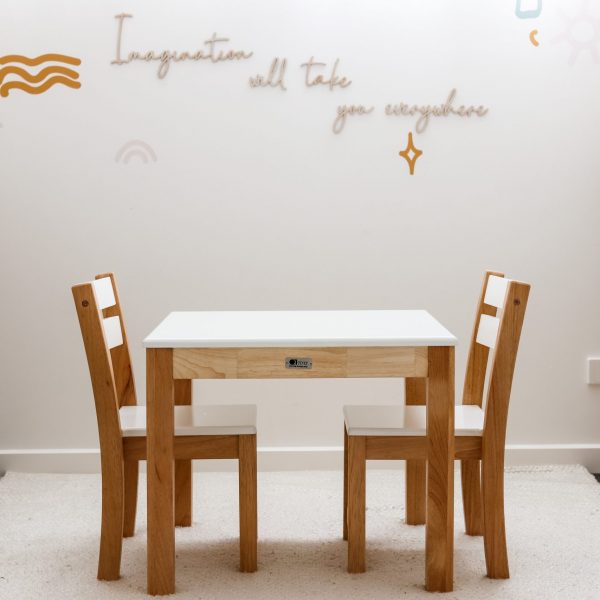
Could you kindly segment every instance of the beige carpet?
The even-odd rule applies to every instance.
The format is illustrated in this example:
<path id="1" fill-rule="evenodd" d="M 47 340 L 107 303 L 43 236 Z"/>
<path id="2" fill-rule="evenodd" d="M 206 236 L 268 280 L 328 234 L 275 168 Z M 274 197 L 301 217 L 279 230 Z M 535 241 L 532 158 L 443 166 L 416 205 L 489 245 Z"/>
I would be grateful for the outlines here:
<path id="1" fill-rule="evenodd" d="M 259 572 L 250 575 L 237 572 L 237 480 L 233 473 L 195 474 L 194 527 L 177 530 L 177 598 L 188 599 L 395 598 L 436 598 L 423 590 L 424 558 L 424 527 L 407 527 L 403 522 L 403 487 L 401 474 L 393 471 L 368 471 L 367 574 L 349 576 L 345 571 L 345 545 L 341 538 L 341 474 L 337 472 L 269 472 L 259 474 Z M 546 467 L 511 470 L 506 478 L 507 516 L 511 580 L 497 581 L 486 579 L 482 539 L 464 536 L 461 508 L 457 502 L 455 561 L 455 591 L 444 599 L 593 600 L 600 599 L 600 487 L 583 467 Z M 145 503 L 141 495 L 137 536 L 124 541 L 121 581 L 100 583 L 95 579 L 100 509 L 100 478 L 94 475 L 45 475 L 8 473 L 0 482 L 0 598 L 14 600 L 140 598 L 145 594 Z"/>

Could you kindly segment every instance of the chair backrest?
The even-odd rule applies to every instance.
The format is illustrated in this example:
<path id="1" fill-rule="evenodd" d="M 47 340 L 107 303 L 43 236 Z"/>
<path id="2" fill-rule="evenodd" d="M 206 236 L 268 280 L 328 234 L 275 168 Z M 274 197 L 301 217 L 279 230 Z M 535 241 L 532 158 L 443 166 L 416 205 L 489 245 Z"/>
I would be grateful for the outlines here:
<path id="1" fill-rule="evenodd" d="M 102 455 L 107 450 L 114 451 L 115 438 L 120 440 L 121 434 L 119 411 L 120 406 L 136 404 L 135 386 L 127 339 L 118 293 L 113 273 L 97 275 L 94 281 L 73 286 L 72 290 L 81 330 L 89 368 L 95 402 Z"/>
<path id="2" fill-rule="evenodd" d="M 500 273 L 487 271 L 485 275 L 477 310 L 467 366 L 463 396 L 463 404 L 468 404 L 482 406 L 487 375 L 488 383 L 485 410 L 484 438 L 492 436 L 499 445 L 504 445 L 510 395 L 516 359 L 530 288 L 529 284 L 507 279 Z"/>

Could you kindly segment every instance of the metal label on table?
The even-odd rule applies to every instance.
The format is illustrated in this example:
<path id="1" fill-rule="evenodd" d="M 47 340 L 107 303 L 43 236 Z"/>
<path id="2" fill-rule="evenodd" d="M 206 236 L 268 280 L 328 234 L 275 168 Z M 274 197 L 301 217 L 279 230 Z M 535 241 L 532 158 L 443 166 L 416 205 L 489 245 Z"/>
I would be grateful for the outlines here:
<path id="1" fill-rule="evenodd" d="M 285 368 L 290 369 L 312 369 L 312 358 L 300 358 L 290 357 L 285 359 Z"/>

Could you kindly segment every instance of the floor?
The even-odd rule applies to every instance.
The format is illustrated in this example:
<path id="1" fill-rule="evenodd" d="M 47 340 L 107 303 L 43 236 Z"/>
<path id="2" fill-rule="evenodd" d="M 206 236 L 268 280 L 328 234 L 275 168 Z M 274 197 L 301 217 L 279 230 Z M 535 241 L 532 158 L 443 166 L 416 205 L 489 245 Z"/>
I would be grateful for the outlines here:
<path id="1" fill-rule="evenodd" d="M 367 573 L 350 576 L 345 571 L 346 544 L 341 540 L 341 473 L 332 471 L 259 473 L 259 571 L 254 574 L 238 573 L 237 506 L 237 478 L 235 473 L 196 473 L 194 484 L 194 527 L 177 530 L 177 599 L 288 599 L 368 597 L 387 598 L 434 598 L 423 590 L 424 558 L 424 528 L 404 525 L 403 481 L 400 473 L 388 470 L 367 472 Z M 455 592 L 443 596 L 448 600 L 518 600 L 599 599 L 600 583 L 594 575 L 600 562 L 600 486 L 582 466 L 512 468 L 506 475 L 507 522 L 512 579 L 497 582 L 486 578 L 482 539 L 464 535 L 459 493 L 456 499 Z M 88 600 L 145 598 L 145 484 L 142 480 L 136 537 L 124 540 L 121 580 L 101 583 L 95 579 L 100 513 L 100 478 L 96 475 L 44 475 L 7 473 L 0 483 L 0 599 Z"/>

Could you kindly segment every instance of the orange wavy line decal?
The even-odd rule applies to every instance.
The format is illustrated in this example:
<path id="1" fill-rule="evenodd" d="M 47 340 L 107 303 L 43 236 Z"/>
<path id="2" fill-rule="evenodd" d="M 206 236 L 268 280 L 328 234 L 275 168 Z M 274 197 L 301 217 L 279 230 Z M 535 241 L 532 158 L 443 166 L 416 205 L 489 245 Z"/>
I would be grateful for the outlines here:
<path id="1" fill-rule="evenodd" d="M 81 60 L 75 57 L 60 54 L 50 53 L 33 58 L 29 58 L 22 55 L 9 55 L 0 57 L 0 64 L 5 64 L 13 62 L 19 62 L 31 66 L 35 66 L 47 61 L 62 62 L 74 65 L 81 65 Z"/>
<path id="2" fill-rule="evenodd" d="M 20 89 L 31 94 L 41 94 L 51 87 L 56 84 L 62 84 L 74 89 L 77 89 L 81 87 L 81 83 L 74 81 L 73 80 L 63 76 L 55 76 L 48 79 L 42 84 L 37 87 L 32 86 L 26 83 L 19 81 L 12 81 L 4 83 L 0 88 L 0 96 L 7 97 L 11 89 Z"/>
<path id="3" fill-rule="evenodd" d="M 31 83 L 38 83 L 46 78 L 46 76 L 56 73 L 62 74 L 73 79 L 78 79 L 79 75 L 76 71 L 60 66 L 50 66 L 43 69 L 36 75 L 31 74 L 23 68 L 15 66 L 8 66 L 0 69 L 0 84 L 8 74 L 15 74 L 20 76 L 25 80 Z"/>
<path id="4" fill-rule="evenodd" d="M 9 65 L 0 69 L 0 97 L 7 97 L 12 89 L 17 89 L 32 94 L 39 95 L 58 83 L 74 89 L 81 88 L 81 83 L 76 81 L 79 77 L 79 73 L 73 69 L 61 65 L 51 64 L 43 68 L 37 73 L 31 73 L 29 69 L 11 63 L 19 63 L 30 67 L 39 65 L 46 62 L 60 62 L 72 65 L 81 65 L 81 59 L 74 57 L 56 53 L 47 53 L 34 58 L 16 54 L 0 56 L 0 65 Z M 41 84 L 36 86 L 31 84 Z M 10 77 L 15 75 L 17 78 Z"/>

